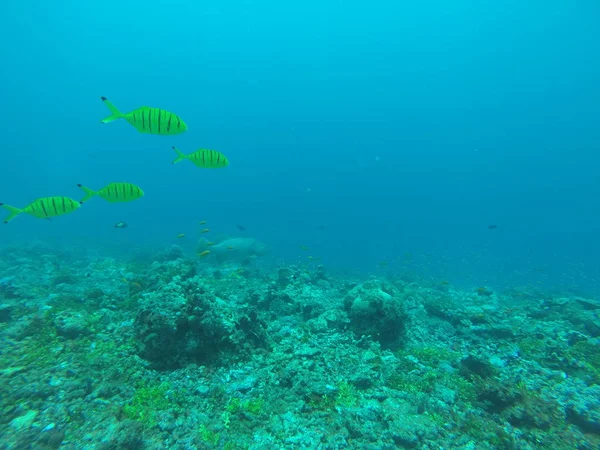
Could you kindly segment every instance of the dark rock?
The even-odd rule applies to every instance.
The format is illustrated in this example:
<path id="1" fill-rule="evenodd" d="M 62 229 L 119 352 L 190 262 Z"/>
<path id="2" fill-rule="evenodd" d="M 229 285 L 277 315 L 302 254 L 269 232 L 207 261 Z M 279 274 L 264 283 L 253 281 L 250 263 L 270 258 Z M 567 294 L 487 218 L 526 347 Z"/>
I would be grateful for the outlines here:
<path id="1" fill-rule="evenodd" d="M 64 439 L 65 435 L 64 430 L 57 428 L 53 428 L 42 432 L 37 442 L 40 445 L 36 448 L 48 449 L 51 450 L 60 448 Z"/>
<path id="2" fill-rule="evenodd" d="M 9 322 L 13 311 L 13 306 L 8 304 L 1 304 L 0 307 L 0 322 Z"/>
<path id="3" fill-rule="evenodd" d="M 482 385 L 477 394 L 478 401 L 484 402 L 484 408 L 491 413 L 499 413 L 521 400 L 522 394 L 518 390 L 508 386 L 497 383 L 487 383 Z"/>
<path id="4" fill-rule="evenodd" d="M 468 375 L 475 375 L 484 378 L 488 378 L 494 375 L 495 371 L 492 365 L 488 362 L 471 355 L 461 360 L 461 373 Z"/>
<path id="5" fill-rule="evenodd" d="M 574 424 L 586 432 L 600 435 L 600 414 L 595 414 L 588 410 L 570 405 L 566 410 L 566 418 L 567 422 Z"/>

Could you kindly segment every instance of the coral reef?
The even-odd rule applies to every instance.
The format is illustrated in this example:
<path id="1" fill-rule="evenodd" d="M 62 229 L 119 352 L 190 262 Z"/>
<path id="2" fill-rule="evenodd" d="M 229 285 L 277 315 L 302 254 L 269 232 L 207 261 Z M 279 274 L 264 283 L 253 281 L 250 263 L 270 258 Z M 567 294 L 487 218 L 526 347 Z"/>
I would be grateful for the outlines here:
<path id="1" fill-rule="evenodd" d="M 581 297 L 551 297 L 536 293 L 520 299 L 487 287 L 460 291 L 450 286 L 434 287 L 413 277 L 372 277 L 365 279 L 333 273 L 321 265 L 246 266 L 248 255 L 226 259 L 227 265 L 196 258 L 175 245 L 160 252 L 140 252 L 120 258 L 34 244 L 27 248 L 4 248 L 0 253 L 0 412 L 2 448 L 77 449 L 263 449 L 267 448 L 456 449 L 591 449 L 600 447 L 600 400 L 599 301 Z"/>

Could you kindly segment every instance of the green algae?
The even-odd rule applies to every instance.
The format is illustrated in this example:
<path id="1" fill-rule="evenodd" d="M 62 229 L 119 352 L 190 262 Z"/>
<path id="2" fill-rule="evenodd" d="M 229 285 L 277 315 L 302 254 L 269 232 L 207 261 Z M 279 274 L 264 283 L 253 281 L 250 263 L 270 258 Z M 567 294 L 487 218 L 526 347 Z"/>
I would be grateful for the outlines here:
<path id="1" fill-rule="evenodd" d="M 335 409 L 339 407 L 353 407 L 358 405 L 360 400 L 360 395 L 358 389 L 350 383 L 346 381 L 342 381 L 337 384 L 335 392 L 319 395 L 312 394 L 308 396 L 307 401 L 310 409 L 321 411 L 326 411 Z"/>
<path id="2" fill-rule="evenodd" d="M 351 384 L 346 381 L 342 381 L 337 385 L 338 391 L 335 396 L 335 405 L 343 407 L 352 407 L 357 405 L 359 401 L 359 394 L 357 389 Z"/>
<path id="3" fill-rule="evenodd" d="M 52 325 L 52 313 L 48 312 L 42 317 L 35 318 L 25 329 L 24 333 L 26 337 L 22 342 L 20 356 L 19 360 L 20 364 L 30 367 L 44 368 L 56 363 L 57 354 L 55 350 L 60 343 L 56 328 Z"/>
<path id="4" fill-rule="evenodd" d="M 226 411 L 227 411 L 233 414 L 240 413 L 249 413 L 255 415 L 259 415 L 265 413 L 264 409 L 265 403 L 264 399 L 260 398 L 245 400 L 243 400 L 237 397 L 232 397 L 226 407 Z"/>
<path id="5" fill-rule="evenodd" d="M 217 445 L 220 439 L 220 435 L 214 431 L 208 428 L 205 424 L 201 424 L 198 430 L 199 439 L 204 443 L 207 443 L 213 446 Z"/>
<path id="6" fill-rule="evenodd" d="M 169 398 L 169 385 L 165 383 L 158 384 L 148 385 L 139 387 L 135 392 L 130 403 L 123 407 L 123 412 L 124 416 L 130 419 L 139 421 L 150 427 L 156 425 L 158 421 L 157 412 L 168 410 L 173 406 L 173 402 Z"/>
<path id="7" fill-rule="evenodd" d="M 523 339 L 519 342 L 519 348 L 524 358 L 536 360 L 541 362 L 551 368 L 561 370 L 571 376 L 575 376 L 582 379 L 589 385 L 600 384 L 600 345 L 592 340 L 588 339 L 583 339 L 578 341 L 571 345 L 566 342 L 555 342 L 544 339 L 539 339 L 530 336 Z"/>
<path id="8" fill-rule="evenodd" d="M 455 391 L 459 399 L 468 403 L 474 401 L 476 394 L 475 380 L 469 380 L 457 372 L 451 372 L 437 368 L 440 362 L 444 361 L 455 362 L 460 358 L 460 354 L 443 347 L 425 346 L 427 347 L 415 347 L 397 352 L 399 362 L 394 372 L 388 379 L 386 385 L 392 389 L 413 394 L 423 393 L 428 394 L 433 392 L 438 385 Z"/>
<path id="9" fill-rule="evenodd" d="M 436 365 L 441 361 L 457 361 L 460 357 L 460 353 L 448 349 L 444 347 L 425 346 L 421 347 L 414 347 L 398 353 L 399 356 L 406 355 L 411 355 L 418 359 L 422 363 L 428 365 Z"/>

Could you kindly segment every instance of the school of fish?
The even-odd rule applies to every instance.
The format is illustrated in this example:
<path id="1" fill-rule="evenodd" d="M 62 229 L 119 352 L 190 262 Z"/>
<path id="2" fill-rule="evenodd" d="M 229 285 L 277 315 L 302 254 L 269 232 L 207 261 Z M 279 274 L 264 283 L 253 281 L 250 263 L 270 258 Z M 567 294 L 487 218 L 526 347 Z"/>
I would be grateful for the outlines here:
<path id="1" fill-rule="evenodd" d="M 49 220 L 53 217 L 64 215 L 76 211 L 83 203 L 96 196 L 112 203 L 119 202 L 127 202 L 142 198 L 144 194 L 143 190 L 134 184 L 125 182 L 114 182 L 98 190 L 94 190 L 81 184 L 77 185 L 86 195 L 79 201 L 63 196 L 56 196 L 39 198 L 22 208 L 18 208 L 1 202 L 0 206 L 9 211 L 9 215 L 5 218 L 4 223 L 8 223 L 20 214 L 25 213 L 35 217 Z M 144 106 L 127 113 L 122 113 L 105 97 L 100 98 L 108 108 L 111 114 L 99 122 L 108 123 L 120 119 L 124 119 L 137 130 L 142 133 L 161 135 L 173 135 L 185 132 L 188 128 L 187 124 L 176 114 L 162 109 Z M 228 159 L 220 152 L 209 149 L 200 149 L 189 154 L 185 154 L 173 146 L 177 156 L 172 164 L 188 159 L 197 166 L 203 168 L 222 168 L 229 165 Z M 123 228 L 127 226 L 124 222 L 120 222 L 114 228 Z M 201 231 L 208 232 L 208 228 Z"/>

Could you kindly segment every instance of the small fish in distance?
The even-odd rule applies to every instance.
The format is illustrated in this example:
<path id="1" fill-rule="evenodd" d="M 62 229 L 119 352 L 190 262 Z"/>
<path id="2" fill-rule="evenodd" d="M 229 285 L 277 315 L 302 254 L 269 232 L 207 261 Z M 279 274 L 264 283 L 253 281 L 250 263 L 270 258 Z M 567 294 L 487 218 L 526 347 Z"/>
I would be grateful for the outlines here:
<path id="1" fill-rule="evenodd" d="M 175 147 L 172 147 L 178 155 L 176 159 L 171 164 L 175 164 L 186 159 L 192 161 L 197 167 L 206 168 L 222 168 L 229 165 L 228 159 L 221 153 L 217 151 L 208 149 L 200 149 L 188 155 L 185 154 Z"/>
<path id="2" fill-rule="evenodd" d="M 114 226 L 114 228 L 127 228 L 128 226 L 129 225 L 125 222 L 122 221 L 117 223 Z"/>

